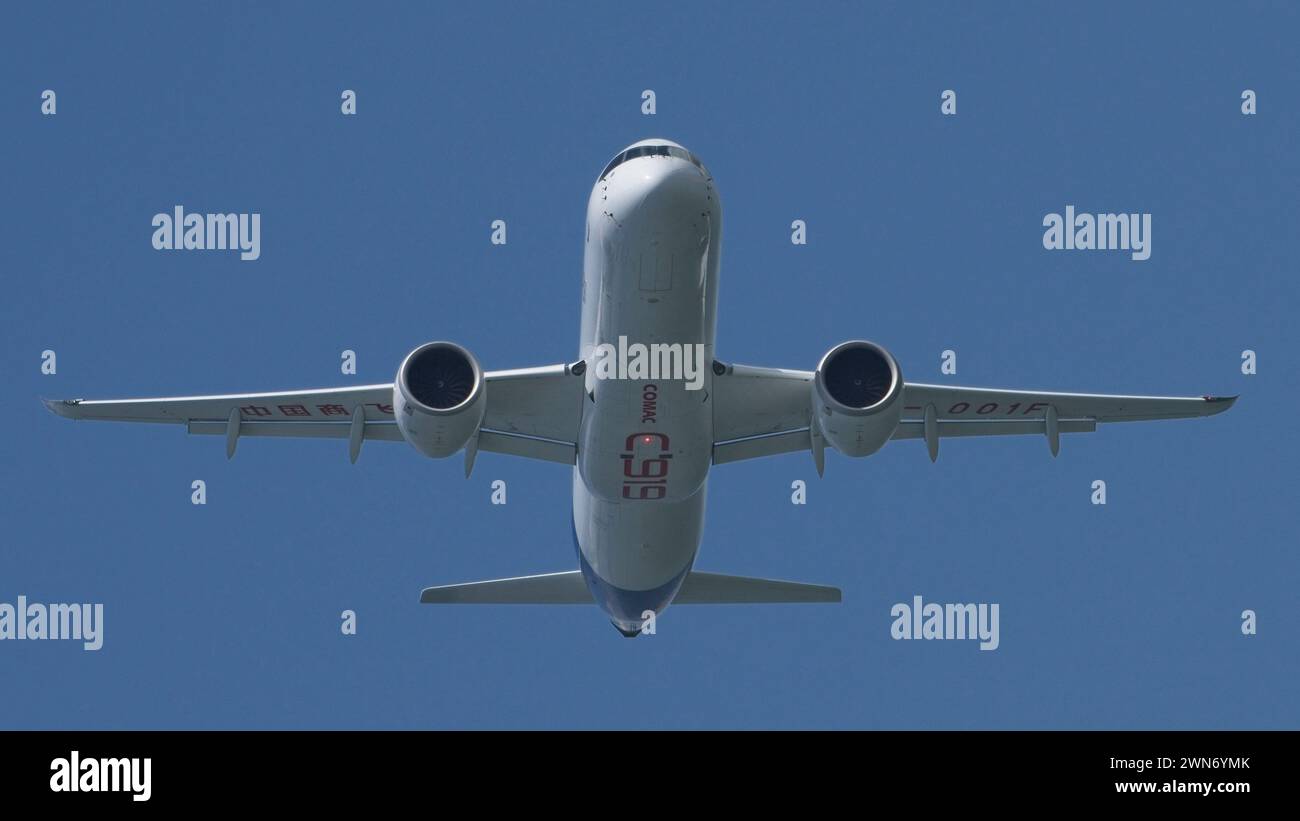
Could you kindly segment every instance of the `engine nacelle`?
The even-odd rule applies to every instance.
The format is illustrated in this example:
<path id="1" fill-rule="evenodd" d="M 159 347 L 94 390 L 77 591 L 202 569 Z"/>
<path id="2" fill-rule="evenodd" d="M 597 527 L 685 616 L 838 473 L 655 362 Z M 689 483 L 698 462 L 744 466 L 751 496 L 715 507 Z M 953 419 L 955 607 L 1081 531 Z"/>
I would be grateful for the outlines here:
<path id="1" fill-rule="evenodd" d="M 847 456 L 860 457 L 875 453 L 892 437 L 902 415 L 902 374 L 897 362 L 887 350 L 871 342 L 858 340 L 840 343 L 823 356 L 814 375 L 812 397 L 814 423 L 828 444 Z"/>
<path id="2" fill-rule="evenodd" d="M 421 453 L 434 458 L 449 457 L 466 445 L 480 428 L 486 407 L 484 377 L 478 362 L 468 350 L 451 342 L 429 342 L 415 349 L 402 362 L 395 379 L 393 404 L 397 425 L 405 439 Z"/>

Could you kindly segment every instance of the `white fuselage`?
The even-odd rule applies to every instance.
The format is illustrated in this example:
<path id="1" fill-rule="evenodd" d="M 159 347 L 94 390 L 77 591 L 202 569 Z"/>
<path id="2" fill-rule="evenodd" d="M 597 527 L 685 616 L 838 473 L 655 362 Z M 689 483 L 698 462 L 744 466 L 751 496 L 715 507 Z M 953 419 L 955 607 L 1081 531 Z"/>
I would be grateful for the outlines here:
<path id="1" fill-rule="evenodd" d="M 596 601 L 622 631 L 640 629 L 648 611 L 659 613 L 670 603 L 692 565 L 701 542 L 707 481 L 713 446 L 712 372 L 721 231 L 721 205 L 708 173 L 693 155 L 668 140 L 646 140 L 621 151 L 594 186 L 587 209 L 580 356 L 586 363 L 584 401 L 573 487 L 573 526 L 582 571 Z M 692 391 L 684 379 L 600 379 L 592 355 L 600 344 L 618 345 L 622 336 L 626 344 L 678 344 L 703 347 L 703 385 Z"/>

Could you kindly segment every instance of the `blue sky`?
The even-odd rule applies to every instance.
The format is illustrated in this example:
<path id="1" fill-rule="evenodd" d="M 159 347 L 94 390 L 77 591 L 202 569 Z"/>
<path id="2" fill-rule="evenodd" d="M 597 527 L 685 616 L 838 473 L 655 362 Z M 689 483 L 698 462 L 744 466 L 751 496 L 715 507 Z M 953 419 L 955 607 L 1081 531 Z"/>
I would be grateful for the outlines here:
<path id="1" fill-rule="evenodd" d="M 1296 530 L 1296 203 L 1300 12 L 1282 4 L 1092 4 L 1011 9 L 1011 4 L 790 4 L 220 5 L 45 5 L 5 9 L 0 64 L 5 154 L 2 337 L 0 600 L 104 602 L 105 647 L 92 653 L 69 641 L 0 643 L 0 727 L 188 728 L 431 727 L 1295 728 L 1300 725 Z M 389 381 L 406 351 L 431 338 L 467 344 L 488 370 L 569 361 L 576 355 L 584 205 L 597 172 L 620 147 L 649 135 L 676 139 L 705 159 L 725 208 L 718 356 L 729 361 L 809 369 L 833 343 L 862 336 L 891 348 L 911 381 L 1119 393 L 1243 394 L 1233 411 L 1207 420 L 1108 427 L 1066 438 L 1055 461 L 1040 437 L 947 441 L 935 466 L 919 441 L 896 442 L 863 461 L 831 455 L 822 481 L 805 453 L 716 468 L 699 569 L 839 584 L 842 606 L 670 608 L 654 636 L 624 641 L 593 607 L 431 609 L 416 602 L 426 585 L 572 568 L 568 469 L 485 453 L 467 482 L 458 459 L 429 461 L 405 445 L 371 442 L 353 467 L 341 441 L 248 440 L 228 463 L 220 440 L 159 426 L 73 424 L 45 413 L 38 397 L 104 397 L 285 389 Z M 1041 219 L 1068 206 L 1153 214 L 1152 256 L 1043 250 Z M 262 256 L 152 250 L 150 219 L 174 207 L 262 214 Z M 890 607 L 919 593 L 931 602 L 999 602 L 1002 645 L 890 640 Z M 940 91 L 957 90 L 958 116 L 940 116 Z M 508 246 L 489 244 L 489 223 L 508 220 Z M 339 374 L 341 350 L 358 351 L 359 375 Z M 939 374 L 941 350 L 958 351 L 957 377 Z M 358 91 L 358 116 L 340 116 L 343 88 Z M 788 503 L 793 479 L 809 482 L 807 506 Z M 808 245 L 789 243 L 791 220 L 808 221 Z M 40 116 L 40 92 L 55 89 L 59 113 Z M 489 504 L 492 480 L 508 482 L 508 505 Z M 340 635 L 341 610 L 358 613 L 358 635 Z M 1240 612 L 1258 612 L 1258 636 L 1241 635 Z M 192 480 L 207 481 L 208 505 L 189 504 Z M 1090 504 L 1092 480 L 1108 482 L 1108 505 Z M 40 374 L 42 350 L 57 351 L 58 375 Z M 1239 113 L 1245 88 L 1258 92 L 1258 115 Z M 1240 373 L 1242 350 L 1258 352 L 1258 375 Z M 657 92 L 657 114 L 639 113 L 645 88 Z"/>

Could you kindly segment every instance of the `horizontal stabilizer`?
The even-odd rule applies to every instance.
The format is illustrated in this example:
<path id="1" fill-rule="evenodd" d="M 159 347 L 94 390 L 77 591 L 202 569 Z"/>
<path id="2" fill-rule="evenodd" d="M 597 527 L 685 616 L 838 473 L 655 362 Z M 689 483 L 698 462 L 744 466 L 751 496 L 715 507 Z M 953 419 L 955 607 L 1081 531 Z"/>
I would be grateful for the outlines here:
<path id="1" fill-rule="evenodd" d="M 794 582 L 693 571 L 686 578 L 672 603 L 677 604 L 732 604 L 755 603 L 837 603 L 841 601 L 841 591 L 834 587 Z"/>
<path id="2" fill-rule="evenodd" d="M 590 604 L 594 601 L 579 570 L 431 587 L 423 590 L 420 599 L 422 603 L 462 604 Z"/>
<path id="3" fill-rule="evenodd" d="M 590 604 L 594 601 L 579 570 L 431 587 L 422 590 L 421 603 L 450 604 Z M 806 603 L 828 602 L 841 602 L 841 591 L 835 587 L 692 571 L 688 574 L 672 603 L 679 604 Z"/>

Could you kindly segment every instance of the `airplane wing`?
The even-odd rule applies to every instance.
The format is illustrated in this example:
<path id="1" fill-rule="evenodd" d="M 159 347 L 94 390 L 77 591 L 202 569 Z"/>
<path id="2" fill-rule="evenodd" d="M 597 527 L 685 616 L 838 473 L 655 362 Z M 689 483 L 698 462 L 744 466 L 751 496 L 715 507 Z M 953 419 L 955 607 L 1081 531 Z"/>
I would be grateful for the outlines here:
<path id="1" fill-rule="evenodd" d="M 349 439 L 349 456 L 354 463 L 364 440 L 404 441 L 393 416 L 393 384 L 387 383 L 364 386 L 264 393 L 102 400 L 42 400 L 51 412 L 70 419 L 183 424 L 190 434 L 225 435 L 228 456 L 233 456 L 239 438 L 246 436 L 275 436 Z M 484 373 L 486 408 L 477 449 L 570 464 L 574 461 L 582 398 L 582 378 L 562 365 Z"/>
<path id="2" fill-rule="evenodd" d="M 1098 423 L 1159 420 L 1209 416 L 1229 409 L 1238 397 L 1207 396 L 1189 397 L 1136 396 L 1013 390 L 906 383 L 899 401 L 903 404 L 902 417 L 891 439 L 925 439 L 932 459 L 936 459 L 940 437 L 1034 434 L 1046 437 L 1054 455 L 1059 451 L 1059 433 L 1094 432 Z M 810 421 L 813 372 L 735 365 L 714 379 L 715 464 L 811 449 Z"/>

